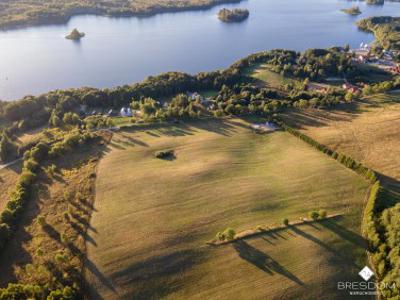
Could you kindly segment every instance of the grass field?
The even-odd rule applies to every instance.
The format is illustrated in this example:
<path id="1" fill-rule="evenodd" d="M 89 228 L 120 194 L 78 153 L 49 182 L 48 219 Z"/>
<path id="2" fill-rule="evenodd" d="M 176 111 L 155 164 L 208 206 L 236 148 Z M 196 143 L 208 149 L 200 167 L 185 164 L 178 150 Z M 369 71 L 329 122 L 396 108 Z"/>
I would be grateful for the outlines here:
<path id="1" fill-rule="evenodd" d="M 267 64 L 261 64 L 248 70 L 248 75 L 257 80 L 258 80 L 260 85 L 264 85 L 267 87 L 275 89 L 279 89 L 285 84 L 292 82 L 293 80 L 290 79 L 270 70 Z"/>
<path id="2" fill-rule="evenodd" d="M 351 156 L 391 178 L 400 179 L 400 138 L 398 134 L 398 129 L 400 125 L 400 93 L 374 95 L 362 102 L 348 106 L 343 110 L 331 110 L 333 111 L 320 110 L 298 111 L 292 112 L 286 116 L 286 120 L 293 125 L 300 127 L 304 132 L 320 142 L 329 146 L 333 149 Z"/>
<path id="3" fill-rule="evenodd" d="M 91 222 L 90 241 L 87 245 L 86 275 L 92 297 L 108 299 L 150 299 L 159 298 L 190 299 L 230 299 L 235 298 L 272 299 L 290 296 L 299 299 L 339 299 L 335 283 L 357 273 L 365 264 L 364 243 L 359 234 L 360 220 L 368 185 L 359 177 L 344 167 L 285 132 L 277 132 L 267 135 L 258 135 L 251 132 L 246 121 L 235 119 L 202 121 L 176 125 L 155 125 L 129 131 L 122 131 L 114 135 L 109 152 L 100 162 L 97 176 L 95 210 Z M 295 220 L 312 210 L 324 208 L 330 213 L 344 213 L 344 218 L 312 226 L 306 225 L 216 248 L 205 245 L 219 231 L 229 226 L 239 231 L 262 225 L 279 224 L 284 217 Z M 163 149 L 175 149 L 175 158 L 168 160 L 154 159 L 154 152 Z"/>

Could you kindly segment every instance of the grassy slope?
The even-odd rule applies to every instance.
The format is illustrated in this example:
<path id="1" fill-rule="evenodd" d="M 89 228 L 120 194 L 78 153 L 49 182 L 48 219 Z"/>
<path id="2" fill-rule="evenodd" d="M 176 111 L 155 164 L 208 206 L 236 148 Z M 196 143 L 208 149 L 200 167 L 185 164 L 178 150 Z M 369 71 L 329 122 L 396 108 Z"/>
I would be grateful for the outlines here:
<path id="1" fill-rule="evenodd" d="M 248 75 L 259 81 L 259 84 L 263 86 L 265 85 L 266 87 L 275 89 L 279 89 L 285 84 L 292 82 L 293 80 L 285 77 L 281 75 L 270 70 L 269 71 L 268 65 L 264 64 L 261 64 L 256 67 L 254 67 L 248 70 Z"/>
<path id="2" fill-rule="evenodd" d="M 291 123 L 301 127 L 303 131 L 322 143 L 327 145 L 340 152 L 346 153 L 389 177 L 400 179 L 400 156 L 397 150 L 400 146 L 400 140 L 398 136 L 398 129 L 400 125 L 400 93 L 373 95 L 368 100 L 363 103 L 355 104 L 346 110 L 320 111 L 314 110 L 299 112 L 293 112 L 287 116 L 287 120 Z"/>
<path id="3" fill-rule="evenodd" d="M 88 265 L 87 277 L 91 285 L 92 295 L 101 294 L 105 299 L 140 297 L 146 298 L 166 296 L 173 298 L 231 298 L 239 295 L 243 298 L 274 298 L 286 293 L 300 297 L 309 297 L 311 290 L 317 298 L 328 290 L 335 290 L 336 276 L 347 276 L 355 261 L 360 266 L 364 264 L 362 243 L 358 233 L 367 184 L 352 172 L 287 133 L 279 132 L 268 135 L 254 135 L 242 120 L 204 122 L 116 134 L 112 143 L 112 150 L 99 164 L 95 210 L 92 220 L 94 243 L 88 243 Z M 347 214 L 343 220 L 326 225 L 330 230 L 303 227 L 297 232 L 289 231 L 274 237 L 266 236 L 242 243 L 215 249 L 208 248 L 205 244 L 216 232 L 229 226 L 241 230 L 261 224 L 275 225 L 284 217 L 296 219 L 311 210 L 321 208 L 334 212 L 342 212 Z M 154 151 L 171 147 L 176 150 L 177 160 L 165 161 L 153 158 Z M 314 273 L 320 267 L 331 272 Z M 308 287 L 321 285 L 325 288 L 304 288 L 305 283 Z"/>

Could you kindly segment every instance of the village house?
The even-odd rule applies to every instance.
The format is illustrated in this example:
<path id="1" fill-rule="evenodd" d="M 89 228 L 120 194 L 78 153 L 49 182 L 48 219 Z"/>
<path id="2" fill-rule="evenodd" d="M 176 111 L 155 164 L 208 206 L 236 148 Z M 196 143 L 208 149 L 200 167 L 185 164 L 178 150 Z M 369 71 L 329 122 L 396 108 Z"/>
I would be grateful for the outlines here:
<path id="1" fill-rule="evenodd" d="M 127 107 L 129 108 L 122 107 L 120 111 L 120 115 L 123 117 L 131 117 L 133 116 L 131 108 Z"/>
<path id="2" fill-rule="evenodd" d="M 360 88 L 347 82 L 343 84 L 342 87 L 345 91 L 355 93 L 361 90 Z"/>

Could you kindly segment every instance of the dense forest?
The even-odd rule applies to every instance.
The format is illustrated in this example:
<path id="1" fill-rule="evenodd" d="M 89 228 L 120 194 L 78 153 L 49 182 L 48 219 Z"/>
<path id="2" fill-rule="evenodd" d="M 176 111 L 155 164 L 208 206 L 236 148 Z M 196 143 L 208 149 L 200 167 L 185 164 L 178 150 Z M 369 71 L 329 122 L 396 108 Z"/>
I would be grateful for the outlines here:
<path id="1" fill-rule="evenodd" d="M 91 14 L 115 16 L 139 16 L 150 15 L 161 12 L 174 11 L 209 8 L 214 5 L 225 3 L 239 2 L 241 0 L 179 0 L 175 1 L 167 0 L 33 0 L 29 1 L 21 0 L 0 0 L 0 28 L 9 28 L 18 26 L 31 25 L 61 23 L 65 23 L 72 15 L 87 14 Z"/>

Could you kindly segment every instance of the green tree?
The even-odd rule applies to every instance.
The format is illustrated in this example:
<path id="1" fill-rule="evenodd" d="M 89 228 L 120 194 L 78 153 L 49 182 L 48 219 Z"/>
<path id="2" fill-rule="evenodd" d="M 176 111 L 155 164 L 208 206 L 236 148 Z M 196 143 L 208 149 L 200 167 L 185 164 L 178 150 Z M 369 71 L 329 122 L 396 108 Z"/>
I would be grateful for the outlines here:
<path id="1" fill-rule="evenodd" d="M 319 218 L 319 213 L 316 211 L 312 211 L 309 213 L 309 217 L 310 219 L 315 221 L 316 220 Z"/>
<path id="2" fill-rule="evenodd" d="M 3 133 L 3 135 L 0 142 L 0 160 L 4 162 L 8 161 L 17 156 L 17 147 L 11 140 L 6 133 Z"/>

